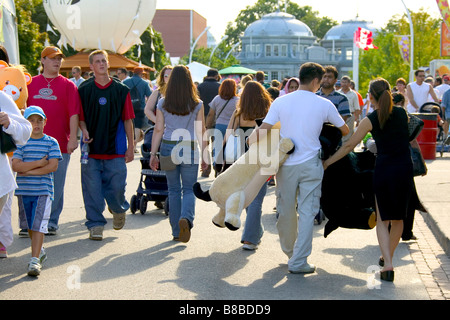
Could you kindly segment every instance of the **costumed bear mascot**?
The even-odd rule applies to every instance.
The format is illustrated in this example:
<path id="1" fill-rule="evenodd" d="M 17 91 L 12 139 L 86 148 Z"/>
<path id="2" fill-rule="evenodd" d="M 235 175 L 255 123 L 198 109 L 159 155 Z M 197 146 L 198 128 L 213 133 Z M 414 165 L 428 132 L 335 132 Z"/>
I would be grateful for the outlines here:
<path id="1" fill-rule="evenodd" d="M 11 96 L 15 102 L 18 108 L 23 111 L 26 107 L 26 103 L 28 96 L 28 92 L 27 85 L 31 83 L 32 79 L 31 74 L 24 72 L 23 66 L 16 66 L 10 67 L 5 61 L 0 61 L 0 90 Z"/>
<path id="2" fill-rule="evenodd" d="M 294 150 L 294 145 L 291 139 L 283 138 L 279 140 L 279 123 L 270 130 L 265 138 L 256 143 L 251 145 L 248 151 L 244 154 L 225 171 L 218 176 L 213 182 L 209 190 L 205 192 L 201 188 L 200 183 L 194 184 L 194 193 L 197 198 L 206 201 L 214 201 L 219 208 L 219 212 L 213 217 L 212 222 L 217 226 L 222 228 L 226 227 L 234 231 L 239 229 L 241 225 L 240 216 L 242 211 L 249 206 L 259 192 L 264 183 L 273 175 L 277 172 L 279 168 Z"/>

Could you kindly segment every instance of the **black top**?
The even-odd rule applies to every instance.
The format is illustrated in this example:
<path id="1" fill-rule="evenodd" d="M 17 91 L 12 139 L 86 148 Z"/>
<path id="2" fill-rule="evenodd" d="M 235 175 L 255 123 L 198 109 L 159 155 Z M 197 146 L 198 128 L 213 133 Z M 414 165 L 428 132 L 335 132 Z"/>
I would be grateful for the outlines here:
<path id="1" fill-rule="evenodd" d="M 104 88 L 99 88 L 95 83 L 95 79 L 90 79 L 80 84 L 79 91 L 85 120 L 88 132 L 93 141 L 89 144 L 91 154 L 108 155 L 124 155 L 127 149 L 127 139 L 122 116 L 126 101 L 127 96 L 129 92 L 129 88 L 117 80 L 113 79 L 112 83 Z"/>
<path id="2" fill-rule="evenodd" d="M 220 84 L 216 79 L 208 78 L 198 86 L 198 90 L 200 97 L 200 98 L 203 102 L 204 106 L 204 111 L 205 117 L 208 115 L 210 107 L 209 108 L 209 103 L 218 95 Z"/>

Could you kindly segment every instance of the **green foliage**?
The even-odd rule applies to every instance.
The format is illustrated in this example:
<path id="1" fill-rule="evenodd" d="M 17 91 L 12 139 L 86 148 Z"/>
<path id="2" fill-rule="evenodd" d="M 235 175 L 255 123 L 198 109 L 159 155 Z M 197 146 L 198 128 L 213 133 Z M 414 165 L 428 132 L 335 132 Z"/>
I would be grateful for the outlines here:
<path id="1" fill-rule="evenodd" d="M 19 47 L 20 63 L 25 66 L 29 73 L 33 75 L 37 74 L 40 63 L 40 54 L 44 47 L 44 43 L 47 35 L 41 32 L 38 24 L 32 20 L 32 14 L 35 13 L 35 7 L 43 0 L 15 0 L 16 11 L 19 42 Z"/>
<path id="2" fill-rule="evenodd" d="M 166 65 L 171 65 L 170 61 L 167 57 L 161 34 L 153 29 L 150 25 L 140 38 L 143 44 L 141 46 L 141 54 L 140 61 L 145 65 L 150 66 L 155 68 L 157 72 L 162 69 Z M 139 49 L 137 45 L 135 45 L 124 55 L 127 57 L 135 61 L 139 61 Z M 156 74 L 153 73 L 149 76 L 152 80 L 156 78 Z"/>
<path id="3" fill-rule="evenodd" d="M 367 51 L 360 51 L 360 72 L 359 76 L 360 84 L 360 93 L 365 95 L 371 80 L 377 77 L 382 77 L 389 81 L 391 85 L 395 85 L 396 80 L 401 77 L 409 81 L 409 76 L 410 66 L 405 63 L 402 59 L 398 43 L 398 35 L 410 35 L 410 29 L 409 20 L 406 15 L 400 16 L 397 15 L 391 18 L 385 27 L 378 32 L 374 39 L 374 44 L 380 49 L 374 49 Z M 422 9 L 417 12 L 411 12 L 414 28 L 414 69 L 418 69 L 419 67 L 428 66 L 430 61 L 436 59 L 440 59 L 440 19 L 435 19 Z"/>

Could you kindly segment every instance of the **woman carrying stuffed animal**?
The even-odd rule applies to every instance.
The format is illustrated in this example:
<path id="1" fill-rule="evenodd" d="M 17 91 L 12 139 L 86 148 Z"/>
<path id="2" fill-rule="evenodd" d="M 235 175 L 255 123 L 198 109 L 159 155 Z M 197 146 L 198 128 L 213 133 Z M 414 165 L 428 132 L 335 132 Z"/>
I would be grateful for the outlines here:
<path id="1" fill-rule="evenodd" d="M 266 115 L 269 109 L 272 100 L 266 89 L 259 83 L 255 81 L 248 81 L 242 92 L 237 106 L 237 110 L 232 115 L 228 125 L 224 141 L 225 144 L 231 133 L 237 130 L 242 134 L 248 137 L 257 125 L 257 119 L 262 120 Z M 262 213 L 262 205 L 267 189 L 267 181 L 261 188 L 257 196 L 246 209 L 247 216 L 244 229 L 241 240 L 244 250 L 256 250 L 263 235 L 264 231 L 261 219 Z M 225 163 L 225 169 L 232 164 Z"/>
<path id="2" fill-rule="evenodd" d="M 201 147 L 202 155 L 206 153 L 207 144 L 203 137 L 205 130 L 203 103 L 199 98 L 189 70 L 184 66 L 179 65 L 173 68 L 166 88 L 165 97 L 158 102 L 155 127 L 152 140 L 150 164 L 151 170 L 157 171 L 161 160 L 173 161 L 173 165 L 169 165 L 171 170 L 161 168 L 166 171 L 170 212 L 169 218 L 172 230 L 173 240 L 186 243 L 190 240 L 195 214 L 195 197 L 193 191 L 193 185 L 197 181 L 199 165 L 198 164 L 199 156 L 196 139 Z M 208 167 L 202 158 L 202 169 Z M 160 159 L 156 156 L 160 148 Z"/>
<path id="3" fill-rule="evenodd" d="M 394 106 L 389 83 L 381 78 L 372 81 L 369 88 L 369 98 L 375 109 L 369 116 L 362 120 L 356 132 L 344 146 L 337 151 L 334 155 L 324 162 L 324 169 L 340 159 L 353 150 L 360 141 L 365 137 L 367 133 L 371 132 L 377 146 L 377 156 L 374 174 L 374 188 L 376 199 L 377 223 L 377 235 L 384 263 L 380 276 L 383 281 L 394 281 L 393 255 L 403 231 L 403 220 L 407 213 L 408 204 L 413 191 L 414 184 L 413 175 L 413 165 L 409 145 L 408 115 L 403 108 Z M 387 230 L 390 222 L 392 230 Z"/>

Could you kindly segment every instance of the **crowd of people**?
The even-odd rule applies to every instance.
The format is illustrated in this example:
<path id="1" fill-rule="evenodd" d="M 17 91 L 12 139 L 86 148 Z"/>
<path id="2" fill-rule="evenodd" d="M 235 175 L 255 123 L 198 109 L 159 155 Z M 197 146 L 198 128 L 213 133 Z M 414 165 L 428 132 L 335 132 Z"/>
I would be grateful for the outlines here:
<path id="1" fill-rule="evenodd" d="M 381 278 L 393 282 L 394 269 L 392 259 L 395 249 L 403 234 L 409 199 L 414 192 L 414 184 L 408 134 L 408 112 L 415 114 L 426 101 L 442 102 L 443 125 L 448 127 L 450 108 L 450 76 L 444 76 L 442 85 L 431 85 L 422 70 L 416 71 L 416 81 L 409 84 L 402 78 L 397 81 L 393 89 L 384 78 L 372 81 L 365 99 L 352 86 L 352 80 L 347 76 L 340 77 L 335 67 L 309 63 L 301 65 L 298 76 L 266 83 L 264 72 L 243 76 L 238 84 L 234 79 L 221 79 L 217 69 L 210 69 L 203 82 L 196 86 L 187 66 L 167 66 L 160 70 L 155 88 L 142 78 L 143 68 L 136 68 L 130 78 L 125 70 L 118 70 L 117 77 L 110 76 L 107 51 L 95 50 L 88 56 L 92 76 L 84 80 L 80 68 L 74 68 L 71 80 L 61 76 L 60 70 L 64 55 L 58 47 L 46 47 L 41 54 L 42 72 L 29 84 L 27 108 L 23 116 L 15 109 L 5 107 L 12 102 L 1 92 L 0 126 L 13 136 L 19 146 L 8 165 L 6 155 L 1 155 L 2 169 L 11 181 L 8 190 L 0 189 L 0 210 L 11 210 L 11 200 L 15 187 L 13 171 L 16 175 L 21 235 L 31 237 L 32 255 L 27 274 L 37 277 L 47 256 L 43 247 L 44 235 L 56 235 L 59 228 L 59 219 L 64 207 L 64 185 L 71 156 L 78 147 L 88 155 L 81 166 L 82 193 L 86 214 L 86 225 L 91 240 L 102 240 L 106 221 L 104 214 L 106 207 L 113 216 L 113 229 L 123 229 L 130 204 L 125 197 L 128 163 L 133 161 L 137 143 L 142 140 L 144 131 L 152 125 L 153 131 L 149 162 L 151 169 L 157 171 L 165 165 L 170 209 L 169 218 L 173 240 L 186 243 L 190 240 L 195 218 L 195 198 L 192 187 L 200 175 L 207 178 L 214 168 L 215 178 L 233 164 L 224 161 L 223 150 L 231 134 L 238 132 L 245 134 L 248 146 L 255 143 L 277 123 L 281 123 L 281 136 L 291 138 L 296 148 L 276 174 L 277 202 L 277 226 L 282 251 L 287 255 L 289 273 L 311 273 L 316 267 L 307 260 L 311 253 L 314 219 L 320 208 L 321 184 L 325 169 L 352 151 L 370 131 L 377 146 L 377 159 L 374 177 L 374 188 L 377 201 L 377 231 L 383 263 Z M 247 209 L 247 216 L 241 240 L 244 250 L 257 250 L 265 231 L 261 221 L 262 207 L 269 181 L 263 187 Z M 343 137 L 341 146 L 336 154 L 322 162 L 319 137 L 324 123 L 330 123 L 340 129 Z M 7 257 L 6 247 L 12 242 L 12 230 L 6 232 L 0 231 L 0 257 Z M 402 103 L 394 103 L 393 92 Z"/>

